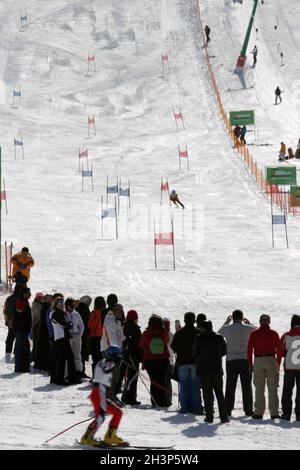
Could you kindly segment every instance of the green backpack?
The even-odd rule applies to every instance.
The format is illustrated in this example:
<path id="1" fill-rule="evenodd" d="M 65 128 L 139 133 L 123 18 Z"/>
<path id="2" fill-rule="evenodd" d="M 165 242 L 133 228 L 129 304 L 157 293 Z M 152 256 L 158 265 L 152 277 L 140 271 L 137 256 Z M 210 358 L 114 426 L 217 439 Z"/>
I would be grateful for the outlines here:
<path id="1" fill-rule="evenodd" d="M 163 354 L 164 353 L 165 345 L 161 337 L 153 337 L 150 342 L 150 347 L 149 345 L 150 353 L 153 355 Z"/>

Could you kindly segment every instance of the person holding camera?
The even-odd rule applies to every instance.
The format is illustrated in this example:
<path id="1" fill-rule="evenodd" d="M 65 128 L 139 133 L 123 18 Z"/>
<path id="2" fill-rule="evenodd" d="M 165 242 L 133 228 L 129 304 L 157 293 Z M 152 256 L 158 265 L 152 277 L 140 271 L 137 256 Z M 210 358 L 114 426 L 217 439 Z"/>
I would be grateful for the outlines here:
<path id="1" fill-rule="evenodd" d="M 76 376 L 74 357 L 70 344 L 71 333 L 73 326 L 71 322 L 67 321 L 64 309 L 64 299 L 61 297 L 56 297 L 52 304 L 52 311 L 50 314 L 50 318 L 53 326 L 54 336 L 54 343 L 55 365 L 53 374 L 50 382 L 59 385 L 67 385 L 75 383 L 78 383 Z M 65 371 L 66 361 L 68 368 L 68 382 L 65 381 Z"/>
<path id="2" fill-rule="evenodd" d="M 247 354 L 247 349 L 249 338 L 252 332 L 257 328 L 248 321 L 243 315 L 242 310 L 235 310 L 226 320 L 223 326 L 219 329 L 218 333 L 222 334 L 225 338 L 227 343 L 226 368 L 226 385 L 225 398 L 227 413 L 230 416 L 234 407 L 236 387 L 239 376 L 241 381 L 243 404 L 243 408 L 246 416 L 252 416 L 253 410 L 252 375 L 249 369 Z"/>

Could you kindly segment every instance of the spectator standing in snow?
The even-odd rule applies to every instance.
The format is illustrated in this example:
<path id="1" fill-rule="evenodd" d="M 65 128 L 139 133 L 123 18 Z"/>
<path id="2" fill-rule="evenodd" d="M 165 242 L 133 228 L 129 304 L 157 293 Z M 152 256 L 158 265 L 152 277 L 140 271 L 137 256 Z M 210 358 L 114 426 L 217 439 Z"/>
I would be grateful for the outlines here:
<path id="1" fill-rule="evenodd" d="M 94 299 L 94 309 L 91 314 L 89 319 L 88 326 L 90 343 L 92 359 L 92 370 L 94 371 L 96 365 L 102 358 L 101 350 L 100 347 L 102 334 L 103 330 L 102 315 L 106 308 L 106 303 L 104 297 L 99 296 Z"/>
<path id="2" fill-rule="evenodd" d="M 154 315 L 149 318 L 149 320 L 147 329 L 143 333 L 139 345 L 143 352 L 143 363 L 151 381 L 150 390 L 152 407 L 167 407 L 167 394 L 166 381 L 165 377 L 169 367 L 169 353 L 168 348 L 169 336 L 163 325 L 161 317 Z"/>
<path id="3" fill-rule="evenodd" d="M 121 319 L 124 315 L 123 306 L 120 304 L 115 304 L 112 311 L 108 312 L 105 318 L 103 326 L 103 332 L 101 340 L 101 352 L 106 351 L 110 345 L 115 345 L 122 349 L 123 342 L 125 339 L 121 323 Z M 112 379 L 111 386 L 108 391 L 108 398 L 114 401 L 118 404 L 121 404 L 119 399 L 116 397 L 117 387 L 120 375 L 120 364 L 114 369 Z"/>
<path id="4" fill-rule="evenodd" d="M 296 421 L 300 421 L 300 369 L 299 354 L 294 352 L 299 351 L 300 337 L 300 315 L 293 315 L 291 322 L 291 329 L 281 337 L 281 348 L 284 359 L 284 379 L 282 395 L 282 414 L 281 418 L 285 420 L 290 421 L 292 413 L 292 405 L 293 389 L 296 382 L 296 394 L 295 407 Z"/>
<path id="5" fill-rule="evenodd" d="M 206 41 L 207 43 L 210 42 L 210 34 L 211 30 L 209 26 L 207 24 L 205 27 L 205 31 L 204 29 L 206 36 Z"/>
<path id="6" fill-rule="evenodd" d="M 73 326 L 71 322 L 67 321 L 64 310 L 64 300 L 60 297 L 56 297 L 52 303 L 52 310 L 50 314 L 50 318 L 53 325 L 54 337 L 54 344 L 55 358 L 56 360 L 54 373 L 51 377 L 51 383 L 58 385 L 68 385 L 68 383 L 79 383 L 76 376 L 74 357 L 70 344 L 71 331 Z M 68 382 L 65 381 L 65 371 L 66 361 L 68 368 Z"/>
<path id="7" fill-rule="evenodd" d="M 269 411 L 272 419 L 279 418 L 279 404 L 278 393 L 279 369 L 281 358 L 281 353 L 280 340 L 277 332 L 270 328 L 270 324 L 271 320 L 269 315 L 264 314 L 260 316 L 260 327 L 251 333 L 248 344 L 248 359 L 249 367 L 253 372 L 253 380 L 255 388 L 255 401 L 253 419 L 262 419 L 265 411 L 265 385 L 267 384 L 269 399 Z M 253 353 L 255 357 L 253 364 Z"/>
<path id="8" fill-rule="evenodd" d="M 280 146 L 279 155 L 279 160 L 285 160 L 286 152 L 286 146 L 284 142 L 281 142 Z"/>
<path id="9" fill-rule="evenodd" d="M 275 105 L 277 105 L 278 98 L 280 101 L 281 104 L 282 102 L 281 94 L 284 92 L 279 88 L 279 87 L 278 85 L 275 90 Z"/>
<path id="10" fill-rule="evenodd" d="M 85 372 L 85 362 L 89 360 L 89 343 L 88 324 L 90 316 L 90 310 L 89 308 L 92 301 L 92 297 L 85 295 L 79 299 L 79 303 L 76 307 L 76 311 L 80 314 L 84 325 L 84 331 L 82 337 L 82 345 L 81 349 L 82 363 L 83 364 L 82 371 L 82 378 L 88 378 Z"/>
<path id="11" fill-rule="evenodd" d="M 35 361 L 36 349 L 37 348 L 38 332 L 39 328 L 40 320 L 41 309 L 44 301 L 44 294 L 40 292 L 39 291 L 36 295 L 31 307 L 32 319 L 32 340 L 33 344 L 32 355 L 32 360 Z"/>
<path id="12" fill-rule="evenodd" d="M 251 52 L 252 56 L 253 54 L 253 66 L 255 66 L 257 62 L 257 58 L 258 50 L 257 46 L 255 45 L 252 51 Z"/>
<path id="13" fill-rule="evenodd" d="M 30 346 L 28 337 L 31 331 L 31 325 L 32 321 L 31 316 L 31 309 L 29 304 L 29 300 L 31 295 L 30 289 L 24 286 L 19 291 L 17 300 L 15 305 L 12 323 L 16 337 L 15 352 L 15 372 L 25 373 L 30 371 Z"/>
<path id="14" fill-rule="evenodd" d="M 195 314 L 192 312 L 187 312 L 184 316 L 184 320 L 185 326 L 175 333 L 172 341 L 171 346 L 176 355 L 176 362 L 178 366 L 179 388 L 180 413 L 193 413 L 199 415 L 203 414 L 203 410 L 201 394 L 201 379 L 197 373 L 193 351 L 193 347 L 196 337 L 200 334 L 200 330 L 194 326 L 195 324 Z"/>
<path id="15" fill-rule="evenodd" d="M 300 158 L 300 139 L 299 139 L 296 149 L 295 157 L 298 158 Z"/>
<path id="16" fill-rule="evenodd" d="M 212 325 L 211 321 L 204 321 L 200 329 L 203 332 L 196 337 L 194 345 L 194 355 L 196 359 L 196 363 L 197 371 L 201 378 L 206 417 L 205 421 L 209 423 L 213 423 L 213 391 L 217 399 L 221 423 L 225 423 L 229 422 L 227 413 L 225 400 L 223 392 L 223 380 L 222 357 L 226 355 L 226 343 L 223 336 L 213 331 Z"/>
<path id="17" fill-rule="evenodd" d="M 84 330 L 84 325 L 81 317 L 75 309 L 75 300 L 71 298 L 67 298 L 65 302 L 66 316 L 66 320 L 72 324 L 72 328 L 70 330 L 70 343 L 72 351 L 74 356 L 74 360 L 76 373 L 75 372 L 76 378 L 78 383 L 81 383 L 82 362 L 81 353 L 82 337 Z"/>
<path id="18" fill-rule="evenodd" d="M 175 358 L 174 353 L 171 347 L 171 345 L 174 335 L 171 331 L 170 328 L 170 320 L 167 318 L 163 318 L 163 325 L 169 335 L 168 349 L 169 353 L 169 367 L 166 376 L 167 398 L 167 405 L 165 406 L 171 406 L 172 404 L 172 385 L 171 378 L 172 374 L 175 364 Z"/>
<path id="19" fill-rule="evenodd" d="M 140 327 L 138 324 L 138 313 L 134 310 L 129 310 L 127 313 L 123 331 L 126 339 L 123 343 L 123 357 L 126 367 L 125 374 L 127 378 L 121 401 L 126 404 L 133 405 L 138 405 L 141 403 L 137 401 L 137 387 L 139 368 L 142 356 L 142 352 L 139 346 L 139 342 L 141 338 L 141 332 Z"/>
<path id="20" fill-rule="evenodd" d="M 243 144 L 246 144 L 245 136 L 247 131 L 247 129 L 245 125 L 244 124 L 240 131 L 240 139 Z"/>
<path id="21" fill-rule="evenodd" d="M 19 293 L 20 289 L 22 288 L 22 284 L 16 284 L 14 290 L 13 294 L 12 294 L 6 298 L 3 309 L 3 313 L 6 327 L 8 327 L 8 331 L 5 343 L 6 344 L 5 349 L 6 357 L 6 361 L 9 361 L 10 359 L 13 348 L 13 344 L 15 340 L 15 335 L 12 322 L 14 314 L 15 306 Z"/>
<path id="22" fill-rule="evenodd" d="M 249 369 L 247 354 L 248 343 L 250 335 L 256 328 L 243 316 L 243 312 L 239 310 L 235 310 L 220 329 L 218 333 L 224 336 L 227 344 L 226 367 L 226 385 L 225 398 L 227 413 L 230 417 L 233 408 L 234 410 L 235 394 L 238 377 L 240 378 L 242 388 L 243 408 L 246 416 L 251 416 L 253 411 L 252 379 L 252 375 Z"/>
<path id="23" fill-rule="evenodd" d="M 49 293 L 44 296 L 44 301 L 41 308 L 40 315 L 39 327 L 38 331 L 36 348 L 35 357 L 34 368 L 40 370 L 45 371 L 49 371 L 50 359 L 50 342 L 47 323 L 47 313 L 49 309 L 51 310 L 52 297 Z"/>
<path id="24" fill-rule="evenodd" d="M 21 251 L 12 257 L 11 262 L 13 266 L 12 276 L 16 283 L 20 283 L 26 285 L 29 280 L 30 276 L 30 270 L 34 265 L 34 261 L 27 247 L 23 247 Z"/>
<path id="25" fill-rule="evenodd" d="M 233 133 L 234 133 L 235 145 L 237 148 L 239 145 L 239 140 L 241 133 L 241 127 L 238 125 L 237 124 L 234 128 Z"/>

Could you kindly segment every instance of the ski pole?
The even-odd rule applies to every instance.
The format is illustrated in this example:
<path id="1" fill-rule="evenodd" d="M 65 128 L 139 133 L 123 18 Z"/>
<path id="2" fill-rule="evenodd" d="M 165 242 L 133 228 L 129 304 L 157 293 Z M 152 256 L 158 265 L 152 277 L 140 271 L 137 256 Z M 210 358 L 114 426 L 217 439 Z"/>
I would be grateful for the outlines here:
<path id="1" fill-rule="evenodd" d="M 62 434 L 76 426 L 81 424 L 93 420 L 91 419 L 95 419 L 95 417 L 92 417 L 76 423 L 73 425 L 65 429 L 59 433 L 45 441 L 41 444 L 43 445 L 49 442 Z"/>
<path id="2" fill-rule="evenodd" d="M 158 406 L 150 391 L 144 381 L 142 376 L 139 371 L 139 370 L 135 369 L 137 368 L 135 367 L 132 359 L 130 355 L 129 357 L 130 361 L 131 361 L 132 365 L 131 367 L 138 372 L 138 376 L 140 377 L 142 382 L 145 387 L 151 398 L 151 399 L 155 405 L 157 408 Z"/>

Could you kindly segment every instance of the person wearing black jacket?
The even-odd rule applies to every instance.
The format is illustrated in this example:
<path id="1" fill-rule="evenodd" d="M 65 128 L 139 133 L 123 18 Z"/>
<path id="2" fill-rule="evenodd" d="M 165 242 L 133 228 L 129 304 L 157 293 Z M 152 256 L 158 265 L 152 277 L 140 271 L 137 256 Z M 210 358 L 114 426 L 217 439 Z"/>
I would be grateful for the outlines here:
<path id="1" fill-rule="evenodd" d="M 84 378 L 89 378 L 85 372 L 85 362 L 89 360 L 90 349 L 89 338 L 88 325 L 91 312 L 89 307 L 90 307 L 92 300 L 91 296 L 85 295 L 79 299 L 79 303 L 76 307 L 76 311 L 80 314 L 84 325 L 84 331 L 82 337 L 81 355 L 82 359 L 82 364 L 83 366 L 81 376 Z"/>
<path id="2" fill-rule="evenodd" d="M 31 309 L 29 303 L 29 299 L 31 295 L 30 289 L 24 286 L 20 289 L 15 306 L 12 320 L 12 324 L 16 338 L 15 351 L 15 372 L 23 373 L 30 372 L 30 346 L 28 336 L 31 331 L 32 320 L 31 317 Z"/>
<path id="3" fill-rule="evenodd" d="M 180 413 L 188 413 L 203 414 L 203 409 L 201 395 L 201 383 L 200 378 L 196 373 L 196 368 L 193 353 L 193 344 L 196 337 L 200 332 L 200 330 L 194 326 L 196 319 L 195 314 L 191 312 L 187 312 L 184 317 L 185 326 L 176 332 L 171 343 L 171 347 L 176 355 L 176 363 L 178 367 L 179 385 L 179 400 L 181 408 Z"/>
<path id="4" fill-rule="evenodd" d="M 54 348 L 56 360 L 55 369 L 54 373 L 51 377 L 50 383 L 54 383 L 57 385 L 65 385 L 77 383 L 81 383 L 81 381 L 77 379 L 75 367 L 74 356 L 70 344 L 70 331 L 72 328 L 72 323 L 67 321 L 64 310 L 64 300 L 59 297 L 52 302 L 52 311 L 50 315 L 51 321 L 53 325 L 54 335 Z M 65 371 L 66 361 L 68 368 L 68 382 L 65 381 Z"/>
<path id="5" fill-rule="evenodd" d="M 194 343 L 193 351 L 196 362 L 197 372 L 201 377 L 206 417 L 205 421 L 209 423 L 213 423 L 213 390 L 217 399 L 221 423 L 229 423 L 223 391 L 223 380 L 222 357 L 226 355 L 226 342 L 223 336 L 213 331 L 211 321 L 204 321 L 201 328 L 202 333 L 197 336 Z"/>
<path id="6" fill-rule="evenodd" d="M 14 290 L 12 294 L 6 298 L 5 303 L 3 308 L 3 312 L 5 321 L 5 325 L 8 327 L 8 331 L 7 336 L 5 343 L 6 344 L 5 349 L 6 357 L 9 358 L 11 353 L 13 349 L 13 344 L 15 340 L 15 335 L 14 330 L 12 326 L 12 319 L 14 314 L 15 306 L 19 293 L 20 289 L 22 288 L 22 284 L 16 284 Z"/>
<path id="7" fill-rule="evenodd" d="M 50 342 L 47 324 L 47 312 L 51 305 L 52 297 L 50 294 L 46 294 L 44 298 L 44 302 L 41 309 L 39 326 L 38 330 L 37 339 L 36 352 L 35 357 L 34 368 L 40 370 L 45 371 L 49 371 L 50 365 L 50 352 L 51 354 L 50 346 Z"/>
<path id="8" fill-rule="evenodd" d="M 142 352 L 138 345 L 141 338 L 141 334 L 140 327 L 137 323 L 138 319 L 138 313 L 134 310 L 130 310 L 127 314 L 123 332 L 126 339 L 123 343 L 123 359 L 126 366 L 125 374 L 127 379 L 121 400 L 123 403 L 131 405 L 140 405 L 140 403 L 137 399 L 137 387 L 139 367 L 139 363 L 141 362 Z"/>

